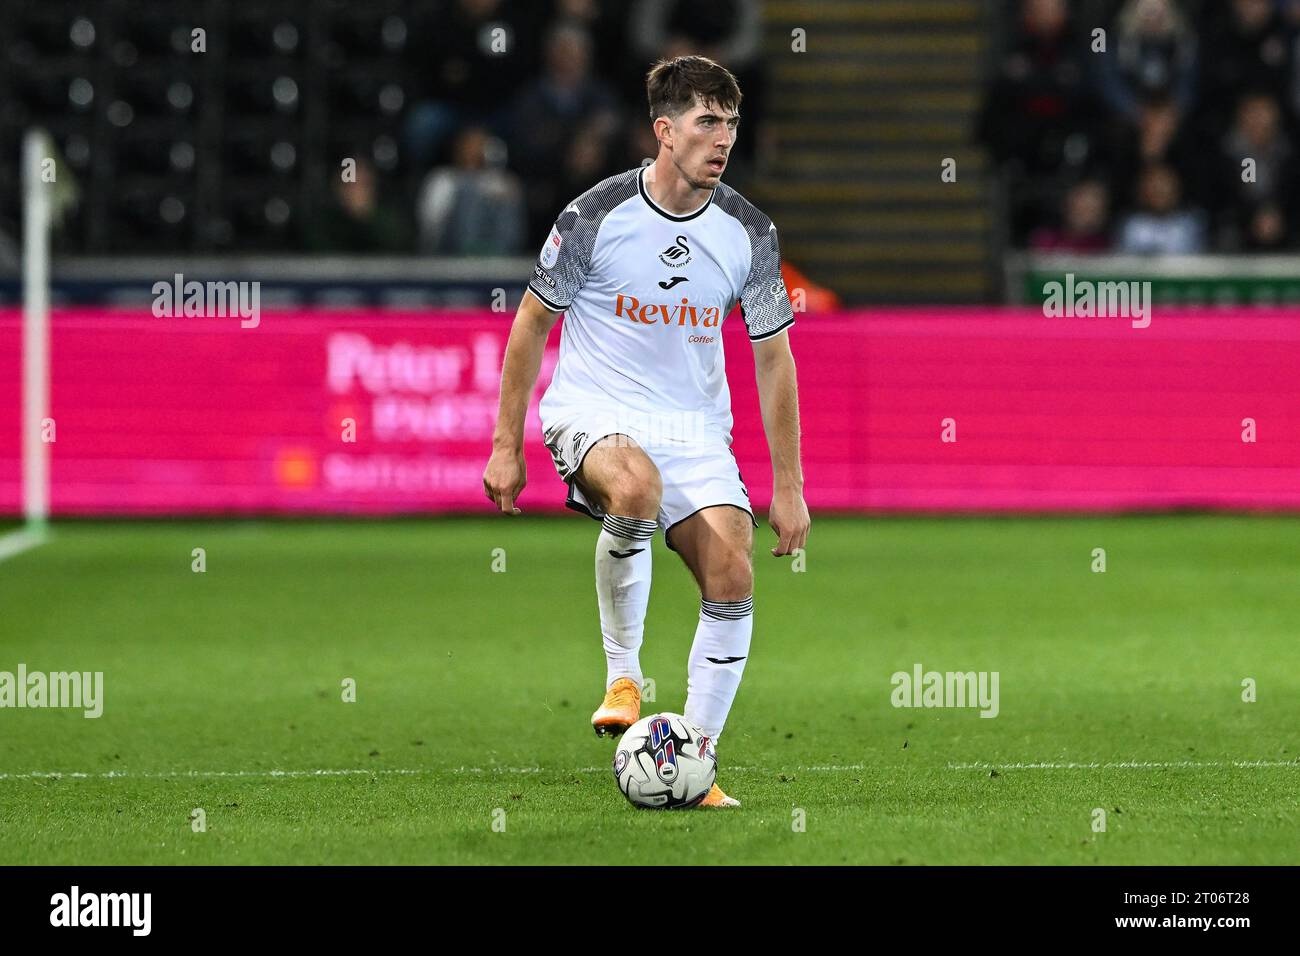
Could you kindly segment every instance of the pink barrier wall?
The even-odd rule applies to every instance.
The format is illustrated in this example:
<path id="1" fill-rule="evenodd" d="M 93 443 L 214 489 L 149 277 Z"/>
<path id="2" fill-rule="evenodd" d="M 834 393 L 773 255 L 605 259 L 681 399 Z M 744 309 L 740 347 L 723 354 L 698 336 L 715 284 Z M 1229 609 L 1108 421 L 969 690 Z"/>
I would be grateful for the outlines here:
<path id="1" fill-rule="evenodd" d="M 1300 313 L 1163 313 L 1142 330 L 1121 319 L 1047 319 L 1038 312 L 947 308 L 801 317 L 791 334 L 800 375 L 807 499 L 814 508 L 1079 510 L 1187 506 L 1251 508 L 1300 508 Z M 494 314 L 301 312 L 264 311 L 257 329 L 241 329 L 237 319 L 160 319 L 135 311 L 61 310 L 53 316 L 53 507 L 56 514 L 228 512 L 365 512 L 485 510 L 480 479 L 494 420 L 499 367 L 510 320 Z M 724 326 L 735 417 L 735 451 L 757 507 L 770 498 L 770 473 L 748 346 L 739 321 Z M 16 310 L 0 310 L 0 513 L 19 511 L 20 318 Z M 527 512 L 559 509 L 564 489 L 540 440 L 535 410 L 540 386 L 530 411 L 527 452 L 530 483 L 519 505 Z M 1245 418 L 1255 419 L 1258 441 L 1241 441 Z M 940 441 L 944 418 L 955 422 L 956 442 Z M 543 384 L 556 357 L 557 331 L 543 365 Z M 356 420 L 355 442 L 343 441 L 343 419 Z"/>

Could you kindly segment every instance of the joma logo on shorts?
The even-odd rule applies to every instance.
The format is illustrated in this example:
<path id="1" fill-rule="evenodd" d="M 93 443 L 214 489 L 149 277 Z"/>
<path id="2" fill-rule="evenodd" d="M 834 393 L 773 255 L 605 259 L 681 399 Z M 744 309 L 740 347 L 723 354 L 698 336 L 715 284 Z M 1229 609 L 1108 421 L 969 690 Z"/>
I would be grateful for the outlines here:
<path id="1" fill-rule="evenodd" d="M 614 311 L 616 316 L 626 316 L 632 320 L 649 325 L 663 324 L 672 325 L 675 321 L 678 326 L 695 326 L 714 327 L 719 325 L 721 317 L 720 309 L 713 306 L 698 308 L 689 304 L 689 299 L 683 298 L 679 305 L 653 304 L 642 305 L 636 297 L 618 294 Z"/>

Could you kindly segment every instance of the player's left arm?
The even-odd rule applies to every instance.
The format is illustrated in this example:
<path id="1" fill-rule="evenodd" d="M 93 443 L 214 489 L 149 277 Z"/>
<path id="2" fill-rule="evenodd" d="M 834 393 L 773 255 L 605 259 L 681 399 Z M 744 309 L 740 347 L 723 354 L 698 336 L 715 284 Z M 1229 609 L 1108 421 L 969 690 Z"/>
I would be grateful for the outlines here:
<path id="1" fill-rule="evenodd" d="M 804 483 L 800 457 L 800 435 L 796 367 L 789 343 L 788 329 L 753 343 L 757 385 L 763 422 L 772 462 L 773 478 L 773 496 L 768 518 L 771 527 L 778 537 L 778 543 L 771 553 L 775 556 L 787 555 L 805 547 L 810 525 L 810 516 L 803 494 Z"/>
<path id="2" fill-rule="evenodd" d="M 761 412 L 772 462 L 774 485 L 768 520 L 779 541 L 771 553 L 775 556 L 789 555 L 805 546 L 811 520 L 803 494 L 804 483 L 800 457 L 800 432 L 795 364 L 789 342 L 789 329 L 794 323 L 792 305 L 780 271 L 780 250 L 775 226 L 765 216 L 752 223 L 756 227 L 751 234 L 752 264 L 740 294 L 741 310 L 754 351 Z"/>

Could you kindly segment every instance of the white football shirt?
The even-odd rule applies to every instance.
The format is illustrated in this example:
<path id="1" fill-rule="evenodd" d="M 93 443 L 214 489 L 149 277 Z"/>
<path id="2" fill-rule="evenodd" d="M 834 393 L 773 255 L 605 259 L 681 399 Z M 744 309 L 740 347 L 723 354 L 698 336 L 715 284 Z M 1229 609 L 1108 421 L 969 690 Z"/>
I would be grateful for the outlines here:
<path id="1" fill-rule="evenodd" d="M 558 365 L 539 409 L 544 423 L 575 409 L 589 408 L 703 423 L 703 438 L 731 443 L 732 418 L 721 335 L 721 324 L 738 300 L 751 341 L 774 337 L 793 323 L 792 309 L 781 275 L 777 234 L 771 220 L 729 186 L 720 183 L 698 210 L 681 215 L 669 213 L 654 202 L 644 184 L 644 166 L 608 178 L 577 198 L 559 216 L 542 249 L 528 287 L 551 311 L 564 311 Z"/>

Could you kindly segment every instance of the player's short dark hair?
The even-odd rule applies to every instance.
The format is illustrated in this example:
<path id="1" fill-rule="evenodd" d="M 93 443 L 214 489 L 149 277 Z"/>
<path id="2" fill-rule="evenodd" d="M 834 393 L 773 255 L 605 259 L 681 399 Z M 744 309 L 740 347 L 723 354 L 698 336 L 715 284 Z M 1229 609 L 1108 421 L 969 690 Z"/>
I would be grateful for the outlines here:
<path id="1" fill-rule="evenodd" d="M 646 76 L 647 95 L 651 121 L 663 115 L 674 119 L 693 107 L 697 99 L 701 104 L 738 112 L 742 96 L 737 80 L 729 70 L 707 57 L 692 55 L 657 61 Z"/>

